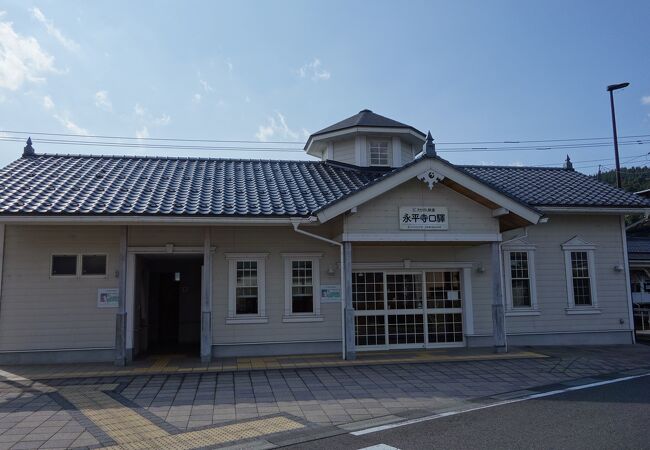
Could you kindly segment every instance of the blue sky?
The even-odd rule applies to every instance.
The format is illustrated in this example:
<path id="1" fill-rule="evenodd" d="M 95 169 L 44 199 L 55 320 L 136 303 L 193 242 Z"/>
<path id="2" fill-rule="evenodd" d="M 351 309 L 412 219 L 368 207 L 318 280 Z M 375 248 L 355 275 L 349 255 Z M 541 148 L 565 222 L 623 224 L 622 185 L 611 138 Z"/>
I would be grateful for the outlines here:
<path id="1" fill-rule="evenodd" d="M 3 0 L 0 9 L 0 130 L 160 138 L 193 138 L 262 141 L 304 141 L 306 135 L 366 108 L 432 133 L 437 142 L 555 139 L 611 136 L 609 102 L 606 85 L 629 80 L 631 87 L 616 93 L 619 135 L 650 135 L 650 2 L 551 1 L 541 2 L 499 1 L 490 2 L 366 1 L 108 2 Z M 612 161 L 591 161 L 613 157 L 611 147 L 562 150 L 442 153 L 450 162 L 468 164 L 560 164 L 567 152 L 584 172 L 595 172 L 599 163 L 611 166 Z M 45 144 L 34 134 L 36 151 L 52 153 L 91 153 L 304 159 L 300 152 L 234 150 L 224 151 L 120 148 Z M 647 164 L 650 144 L 621 146 L 622 160 L 641 165 Z M 0 142 L 0 165 L 20 157 L 23 142 Z M 245 144 L 251 146 L 302 148 L 291 144 Z"/>

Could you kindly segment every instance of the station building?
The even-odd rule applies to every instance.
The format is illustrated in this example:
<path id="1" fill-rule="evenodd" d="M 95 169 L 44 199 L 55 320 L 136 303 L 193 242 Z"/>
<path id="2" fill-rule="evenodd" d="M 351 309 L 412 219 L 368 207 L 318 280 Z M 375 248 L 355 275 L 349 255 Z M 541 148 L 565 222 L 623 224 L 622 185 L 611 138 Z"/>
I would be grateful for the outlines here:
<path id="1" fill-rule="evenodd" d="M 219 357 L 336 352 L 351 360 L 361 351 L 450 347 L 489 347 L 505 352 L 508 345 L 630 344 L 634 337 L 624 215 L 649 211 L 649 200 L 607 185 L 574 170 L 568 160 L 563 168 L 472 166 L 453 164 L 437 155 L 432 137 L 413 127 L 366 110 L 311 135 L 304 148 L 312 161 L 69 155 L 47 154 L 29 140 L 21 157 L 0 171 L 0 363 L 38 362 L 113 361 L 121 365 L 150 352 L 183 351 L 207 361 Z"/>

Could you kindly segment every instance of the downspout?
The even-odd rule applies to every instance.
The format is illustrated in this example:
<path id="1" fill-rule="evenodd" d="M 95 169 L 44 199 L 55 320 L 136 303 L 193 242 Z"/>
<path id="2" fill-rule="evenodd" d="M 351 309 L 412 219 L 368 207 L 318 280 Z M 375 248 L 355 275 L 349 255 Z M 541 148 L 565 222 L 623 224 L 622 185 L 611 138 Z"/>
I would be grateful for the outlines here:
<path id="1" fill-rule="evenodd" d="M 341 338 L 342 344 L 342 356 L 345 361 L 346 357 L 346 344 L 345 315 L 345 307 L 346 303 L 345 294 L 345 290 L 343 287 L 345 276 L 344 257 L 343 244 L 316 234 L 310 233 L 299 228 L 300 223 L 304 220 L 301 218 L 290 218 L 295 232 L 319 240 L 329 243 L 329 244 L 338 246 L 340 251 L 340 274 L 341 296 L 341 328 L 342 334 Z M 310 217 L 308 220 L 312 221 L 314 218 Z"/>

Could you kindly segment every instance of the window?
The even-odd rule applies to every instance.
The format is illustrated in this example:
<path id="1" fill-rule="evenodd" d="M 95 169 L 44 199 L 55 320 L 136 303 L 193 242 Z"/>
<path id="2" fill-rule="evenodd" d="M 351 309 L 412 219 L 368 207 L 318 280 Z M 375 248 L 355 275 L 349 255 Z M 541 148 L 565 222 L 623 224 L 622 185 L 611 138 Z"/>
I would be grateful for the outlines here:
<path id="1" fill-rule="evenodd" d="M 285 314 L 284 321 L 306 321 L 323 320 L 319 317 L 320 313 L 320 305 L 319 258 L 323 255 L 319 254 L 283 254 L 284 259 L 285 281 Z"/>
<path id="2" fill-rule="evenodd" d="M 534 245 L 529 244 L 523 239 L 504 247 L 503 260 L 504 267 L 505 283 L 504 287 L 507 305 L 507 314 L 512 315 L 538 315 L 537 307 L 534 259 L 535 249 Z"/>
<path id="3" fill-rule="evenodd" d="M 370 143 L 370 166 L 388 166 L 389 164 L 388 141 L 375 141 Z"/>
<path id="4" fill-rule="evenodd" d="M 82 263 L 81 265 L 82 269 L 81 274 L 88 276 L 106 276 L 106 255 L 82 255 Z"/>
<path id="5" fill-rule="evenodd" d="M 265 313 L 265 254 L 226 254 L 229 261 L 229 311 L 227 323 L 258 323 L 267 321 Z"/>
<path id="6" fill-rule="evenodd" d="M 352 301 L 355 319 L 355 343 L 360 349 L 445 347 L 462 345 L 464 341 L 464 325 L 463 308 L 466 301 L 464 297 L 465 289 L 471 296 L 470 276 L 462 271 L 470 271 L 470 267 L 462 270 L 418 270 L 408 269 L 391 272 L 375 271 L 356 271 L 352 273 Z"/>
<path id="7" fill-rule="evenodd" d="M 258 299 L 259 293 L 257 279 L 257 269 L 258 265 L 257 261 L 237 261 L 236 274 L 236 314 L 258 314 Z"/>
<path id="8" fill-rule="evenodd" d="M 529 256 L 528 252 L 522 251 L 513 251 L 509 252 L 509 269 L 510 279 L 511 299 L 513 308 L 527 308 L 532 307 L 532 297 L 529 264 Z"/>
<path id="9" fill-rule="evenodd" d="M 573 294 L 574 304 L 577 306 L 592 305 L 592 297 L 590 285 L 590 280 L 588 258 L 588 253 L 584 251 L 575 251 L 570 253 L 571 255 L 572 282 L 573 286 Z"/>
<path id="10" fill-rule="evenodd" d="M 77 255 L 52 255 L 51 264 L 51 276 L 77 276 Z"/>
<path id="11" fill-rule="evenodd" d="M 575 237 L 568 242 L 562 245 L 565 255 L 565 262 L 567 286 L 568 304 L 567 313 L 574 314 L 584 312 L 599 312 L 595 309 L 597 305 L 594 260 L 594 246 L 583 241 L 579 238 Z"/>

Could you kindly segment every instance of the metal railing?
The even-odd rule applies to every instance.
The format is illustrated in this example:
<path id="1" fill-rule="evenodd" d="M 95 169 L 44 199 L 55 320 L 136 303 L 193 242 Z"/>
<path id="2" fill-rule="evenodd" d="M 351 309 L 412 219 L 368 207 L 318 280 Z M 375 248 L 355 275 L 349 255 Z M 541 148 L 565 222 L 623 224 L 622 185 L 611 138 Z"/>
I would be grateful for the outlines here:
<path id="1" fill-rule="evenodd" d="M 650 331 L 650 308 L 634 307 L 633 311 L 634 317 L 635 331 Z"/>

